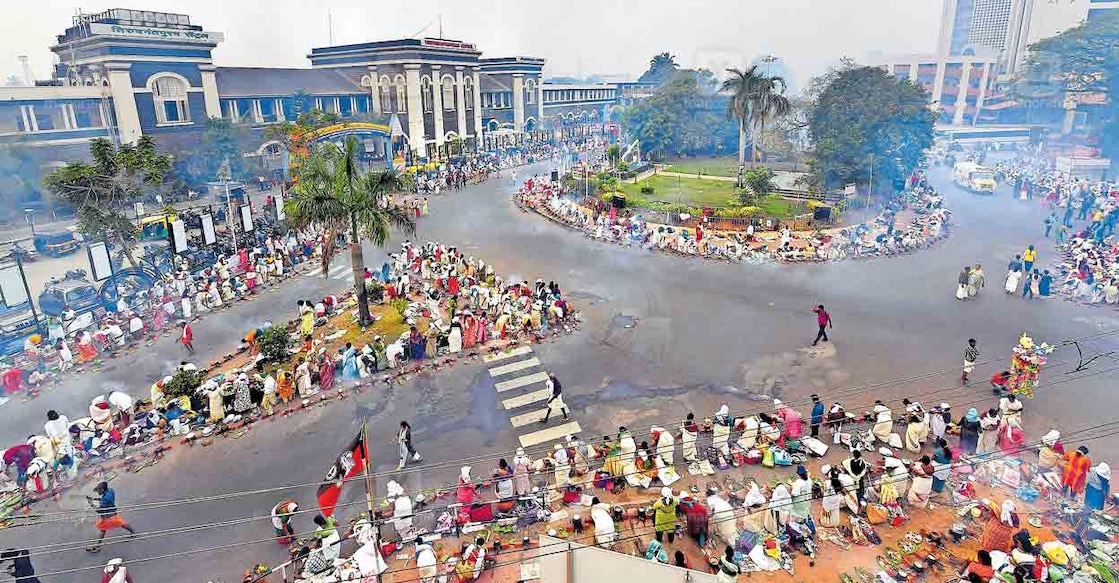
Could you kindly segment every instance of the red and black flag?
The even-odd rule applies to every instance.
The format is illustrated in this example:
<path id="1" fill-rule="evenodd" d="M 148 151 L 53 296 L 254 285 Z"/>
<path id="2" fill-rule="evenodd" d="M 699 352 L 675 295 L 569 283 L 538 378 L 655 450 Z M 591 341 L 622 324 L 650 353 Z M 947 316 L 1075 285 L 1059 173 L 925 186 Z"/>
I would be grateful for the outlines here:
<path id="1" fill-rule="evenodd" d="M 366 464 L 366 450 L 363 431 L 354 438 L 350 444 L 334 461 L 327 471 L 324 479 L 317 491 L 318 504 L 324 516 L 331 516 L 341 493 L 341 489 L 345 482 L 363 472 Z"/>

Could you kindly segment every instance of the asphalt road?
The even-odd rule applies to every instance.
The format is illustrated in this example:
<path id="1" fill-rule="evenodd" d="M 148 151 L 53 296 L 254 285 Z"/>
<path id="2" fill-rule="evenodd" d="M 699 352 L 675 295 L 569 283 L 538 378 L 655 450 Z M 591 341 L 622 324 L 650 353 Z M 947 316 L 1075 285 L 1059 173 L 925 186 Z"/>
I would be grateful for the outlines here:
<path id="1" fill-rule="evenodd" d="M 556 281 L 579 305 L 585 320 L 580 332 L 535 348 L 543 365 L 564 380 L 565 398 L 588 440 L 626 425 L 671 424 L 689 410 L 708 416 L 724 401 L 737 411 L 768 406 L 749 397 L 758 391 L 799 405 L 813 392 L 856 409 L 874 400 L 915 396 L 927 403 L 951 401 L 961 414 L 970 402 L 984 408 L 994 403 L 982 379 L 998 370 L 1021 331 L 1051 342 L 1118 329 L 1114 310 L 1090 309 L 1057 300 L 1027 302 L 1004 294 L 1000 284 L 1006 261 L 1030 243 L 1041 244 L 1043 265 L 1053 253 L 1041 237 L 1042 207 L 1011 199 L 1008 190 L 983 199 L 951 187 L 948 171 L 937 169 L 932 175 L 954 213 L 952 237 L 932 249 L 899 258 L 814 265 L 734 265 L 665 256 L 593 241 L 515 208 L 509 197 L 513 187 L 509 177 L 431 200 L 431 215 L 422 221 L 416 240 L 441 240 L 496 265 L 505 274 Z M 113 480 L 122 506 L 278 487 L 274 491 L 123 514 L 148 536 L 107 547 L 96 557 L 79 550 L 95 532 L 91 516 L 0 532 L 0 546 L 62 545 L 32 549 L 40 573 L 99 566 L 115 555 L 132 562 L 137 581 L 235 581 L 253 562 L 278 563 L 284 550 L 271 541 L 268 509 L 288 495 L 313 510 L 315 486 L 331 459 L 359 429 L 357 408 L 368 408 L 378 495 L 391 475 L 414 491 L 452 482 L 461 458 L 476 455 L 474 476 L 485 474 L 518 443 L 486 370 L 477 362 L 420 375 L 406 386 L 379 387 L 296 416 L 264 422 L 241 437 L 174 453 L 157 466 Z M 1034 437 L 1056 424 L 1066 431 L 1110 421 L 1108 370 L 1116 364 L 1104 357 L 1079 374 L 1057 363 L 1076 356 L 1074 349 L 1060 349 L 1043 377 L 1043 389 L 1026 407 L 1025 428 Z M 115 382 L 144 387 L 179 359 L 182 350 L 165 339 L 153 353 L 29 403 L 13 403 L 0 409 L 0 435 L 8 442 L 40 425 L 46 408 L 74 409 Z M 277 300 L 249 302 L 195 327 L 201 350 L 210 354 L 223 353 L 243 330 L 265 318 L 287 316 L 297 298 L 323 292 L 332 282 L 303 278 L 275 294 Z M 402 474 L 391 473 L 397 459 L 391 439 L 398 419 L 410 419 L 425 462 Z M 990 283 L 976 301 L 960 302 L 953 297 L 959 267 L 978 262 L 984 264 Z M 966 338 L 977 337 L 983 360 L 998 359 L 977 369 L 975 386 L 958 386 L 959 366 Z M 825 303 L 835 320 L 832 342 L 816 350 L 807 349 L 816 331 L 812 305 Z M 48 513 L 85 507 L 78 491 L 38 508 Z M 360 484 L 343 492 L 343 517 L 364 506 Z M 1090 443 L 1097 460 L 1117 452 L 1119 442 L 1111 438 Z M 46 582 L 92 580 L 96 570 L 44 578 Z M 1112 349 L 1117 343 L 1109 337 L 1084 344 L 1086 352 Z M 201 530 L 162 536 L 158 531 L 210 524 Z M 296 530 L 309 530 L 312 513 L 296 521 Z M 138 559 L 191 552 L 144 563 Z M 380 265 L 380 256 L 369 250 L 370 265 Z"/>

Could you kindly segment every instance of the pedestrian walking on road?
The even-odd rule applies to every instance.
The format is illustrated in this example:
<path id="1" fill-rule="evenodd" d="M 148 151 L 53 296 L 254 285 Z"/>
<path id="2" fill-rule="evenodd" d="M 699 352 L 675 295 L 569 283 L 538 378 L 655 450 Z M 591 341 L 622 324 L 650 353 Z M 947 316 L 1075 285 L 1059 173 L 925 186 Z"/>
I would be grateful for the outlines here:
<path id="1" fill-rule="evenodd" d="M 400 459 L 397 470 L 404 469 L 409 456 L 411 456 L 412 460 L 417 462 L 422 461 L 422 456 L 415 449 L 412 444 L 412 431 L 410 425 L 407 421 L 401 421 L 397 439 L 399 446 L 399 455 Z"/>
<path id="2" fill-rule="evenodd" d="M 181 331 L 181 336 L 180 341 L 188 351 L 188 354 L 193 354 L 195 351 L 192 343 L 193 341 L 193 332 L 192 328 L 188 322 L 184 320 L 181 323 L 182 326 Z"/>
<path id="3" fill-rule="evenodd" d="M 810 396 L 813 404 L 810 417 L 810 433 L 811 437 L 816 438 L 818 437 L 820 428 L 824 417 L 825 407 L 818 395 L 814 394 Z"/>
<path id="4" fill-rule="evenodd" d="M 1022 272 L 1023 264 L 1021 255 L 1016 255 L 1014 259 L 1008 263 L 1007 272 L 1004 284 L 1004 289 L 1007 294 L 1012 294 L 1016 293 L 1023 274 Z"/>
<path id="5" fill-rule="evenodd" d="M 970 338 L 965 347 L 963 357 L 963 369 L 961 377 L 961 384 L 966 385 L 969 380 L 968 376 L 973 370 L 979 356 L 979 352 L 976 339 Z"/>
<path id="6" fill-rule="evenodd" d="M 548 374 L 547 386 L 551 392 L 551 396 L 547 403 L 548 409 L 541 423 L 546 423 L 553 412 L 559 411 L 567 421 L 568 417 L 568 411 L 562 397 L 562 386 L 554 374 Z"/>
<path id="7" fill-rule="evenodd" d="M 115 501 L 115 491 L 105 482 L 99 482 L 94 490 L 96 497 L 87 496 L 87 501 L 96 508 L 98 517 L 95 524 L 100 532 L 96 543 L 86 548 L 87 551 L 96 553 L 100 551 L 102 542 L 107 532 L 117 528 L 125 529 L 132 535 L 136 535 L 136 530 L 119 515 Z"/>
<path id="8" fill-rule="evenodd" d="M 1037 258 L 1038 253 L 1034 245 L 1030 244 L 1024 252 L 1022 256 L 1023 266 L 1022 266 L 1025 273 L 1030 273 Z"/>
<path id="9" fill-rule="evenodd" d="M 1051 212 L 1049 216 L 1045 219 L 1044 224 L 1045 228 L 1044 233 L 1045 238 L 1049 238 L 1051 232 L 1054 225 L 1057 221 L 1057 217 L 1055 212 Z"/>
<path id="10" fill-rule="evenodd" d="M 127 569 L 123 564 L 122 558 L 114 558 L 109 561 L 103 570 L 102 583 L 134 583 Z"/>
<path id="11" fill-rule="evenodd" d="M 817 315 L 818 333 L 812 345 L 815 347 L 820 340 L 829 341 L 826 331 L 828 327 L 833 327 L 832 320 L 824 305 L 822 303 L 812 310 Z"/>
<path id="12" fill-rule="evenodd" d="M 968 297 L 968 287 L 970 279 L 970 266 L 964 266 L 958 276 L 958 285 L 956 293 L 956 299 L 961 300 L 966 300 Z"/>
<path id="13" fill-rule="evenodd" d="M 985 274 L 980 264 L 976 264 L 969 272 L 968 288 L 967 292 L 969 298 L 975 297 L 978 293 L 985 285 Z"/>

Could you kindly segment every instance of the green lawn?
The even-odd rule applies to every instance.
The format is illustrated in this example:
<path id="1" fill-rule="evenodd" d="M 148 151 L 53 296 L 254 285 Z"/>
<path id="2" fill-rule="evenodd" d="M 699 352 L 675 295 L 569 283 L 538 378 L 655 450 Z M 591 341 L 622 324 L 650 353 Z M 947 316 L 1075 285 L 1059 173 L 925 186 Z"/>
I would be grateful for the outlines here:
<path id="1" fill-rule="evenodd" d="M 736 177 L 738 170 L 737 156 L 724 156 L 722 157 L 698 158 L 691 158 L 672 160 L 667 162 L 670 166 L 667 171 L 689 174 L 695 174 L 699 173 L 707 175 L 731 177 Z"/>
<path id="2" fill-rule="evenodd" d="M 733 182 L 654 175 L 636 184 L 622 181 L 617 188 L 626 195 L 629 206 L 656 209 L 658 201 L 674 204 L 681 204 L 694 206 L 729 207 L 737 206 L 741 204 L 735 194 Z M 799 205 L 775 195 L 769 195 L 753 204 L 762 207 L 768 216 L 785 217 L 798 212 Z M 652 186 L 655 191 L 651 194 L 642 194 L 640 191 L 643 186 Z"/>

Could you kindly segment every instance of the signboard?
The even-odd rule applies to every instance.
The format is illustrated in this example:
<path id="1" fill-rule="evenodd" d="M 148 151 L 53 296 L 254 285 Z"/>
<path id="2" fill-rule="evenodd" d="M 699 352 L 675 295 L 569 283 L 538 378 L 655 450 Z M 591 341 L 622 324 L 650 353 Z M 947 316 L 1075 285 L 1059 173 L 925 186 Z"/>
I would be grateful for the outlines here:
<path id="1" fill-rule="evenodd" d="M 208 213 L 200 215 L 202 227 L 202 236 L 204 245 L 213 245 L 216 241 L 216 234 L 214 226 L 213 216 Z"/>
<path id="2" fill-rule="evenodd" d="M 853 195 L 857 193 L 857 189 L 856 184 L 852 183 L 853 184 L 847 184 L 844 189 L 844 193 L 847 195 Z"/>
<path id="3" fill-rule="evenodd" d="M 29 300 L 21 272 L 19 266 L 15 264 L 11 264 L 0 268 L 0 297 L 6 307 L 13 307 L 25 303 Z"/>
<path id="4" fill-rule="evenodd" d="M 145 208 L 143 202 L 136 202 L 134 206 L 136 215 L 138 217 L 142 217 L 145 213 Z"/>
<path id="5" fill-rule="evenodd" d="M 173 252 L 177 254 L 186 251 L 188 247 L 185 223 L 180 219 L 171 222 L 171 242 Z"/>
<path id="6" fill-rule="evenodd" d="M 283 207 L 284 206 L 284 202 L 282 193 L 279 193 L 274 196 L 274 201 L 277 221 L 283 221 L 286 217 Z"/>
<path id="7" fill-rule="evenodd" d="M 96 242 L 87 245 L 87 252 L 94 281 L 103 281 L 111 277 L 113 274 L 110 255 L 107 247 L 104 242 Z"/>
<path id="8" fill-rule="evenodd" d="M 253 229 L 251 206 L 246 204 L 240 207 L 240 211 L 242 222 L 242 227 L 245 233 L 251 232 Z"/>
<path id="9" fill-rule="evenodd" d="M 89 23 L 88 28 L 90 33 L 94 35 L 101 35 L 130 38 L 159 39 L 201 43 L 219 43 L 224 41 L 224 34 L 219 32 L 173 29 L 137 26 L 118 25 L 103 23 Z"/>

